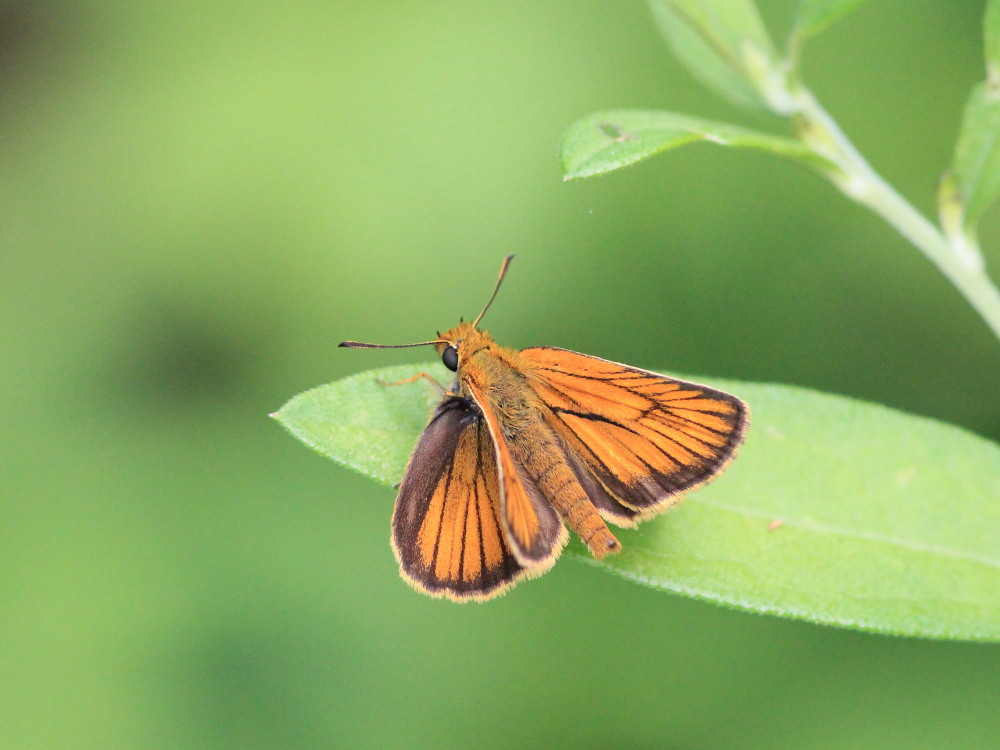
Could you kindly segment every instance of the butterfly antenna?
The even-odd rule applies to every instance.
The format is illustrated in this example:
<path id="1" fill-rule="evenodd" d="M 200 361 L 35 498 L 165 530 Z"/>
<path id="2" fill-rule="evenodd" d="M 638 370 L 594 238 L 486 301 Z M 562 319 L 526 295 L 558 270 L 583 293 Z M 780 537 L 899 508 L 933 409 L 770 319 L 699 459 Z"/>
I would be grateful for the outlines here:
<path id="1" fill-rule="evenodd" d="M 354 341 L 343 341 L 337 346 L 351 348 L 379 348 L 383 349 L 394 348 L 405 348 L 432 345 L 440 343 L 449 343 L 439 339 L 430 341 L 398 345 L 383 345 L 370 343 L 366 343 Z"/>
<path id="2" fill-rule="evenodd" d="M 499 276 L 492 294 L 482 311 L 472 324 L 474 329 L 477 327 L 479 322 L 491 305 L 495 298 L 502 282 L 506 274 L 514 255 L 513 254 L 506 257 L 503 262 L 500 271 Z"/>

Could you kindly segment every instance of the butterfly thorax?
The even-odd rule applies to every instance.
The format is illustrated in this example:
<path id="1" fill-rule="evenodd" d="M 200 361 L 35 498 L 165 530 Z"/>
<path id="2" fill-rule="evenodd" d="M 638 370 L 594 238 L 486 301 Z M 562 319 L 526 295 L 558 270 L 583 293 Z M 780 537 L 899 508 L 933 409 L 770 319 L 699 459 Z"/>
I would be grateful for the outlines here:
<path id="1" fill-rule="evenodd" d="M 470 386 L 475 387 L 484 395 L 490 408 L 498 415 L 506 430 L 516 430 L 537 418 L 537 399 L 533 391 L 524 387 L 524 378 L 530 366 L 523 362 L 518 350 L 496 344 L 488 332 L 477 330 L 471 323 L 463 323 L 441 334 L 440 338 L 449 343 L 437 345 L 440 352 L 449 345 L 455 347 L 458 353 L 457 389 L 460 396 L 471 398 Z"/>

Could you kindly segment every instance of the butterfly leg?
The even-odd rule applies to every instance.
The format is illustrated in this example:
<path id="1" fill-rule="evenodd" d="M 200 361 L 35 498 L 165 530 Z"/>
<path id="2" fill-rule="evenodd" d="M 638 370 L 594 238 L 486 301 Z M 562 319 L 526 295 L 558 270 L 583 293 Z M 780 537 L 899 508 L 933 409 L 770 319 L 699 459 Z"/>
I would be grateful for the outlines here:
<path id="1" fill-rule="evenodd" d="M 422 371 L 408 378 L 397 381 L 387 382 L 380 379 L 376 381 L 381 385 L 386 386 L 396 386 L 415 382 L 422 378 L 426 380 L 441 392 L 442 395 L 454 395 L 442 385 L 430 374 Z"/>

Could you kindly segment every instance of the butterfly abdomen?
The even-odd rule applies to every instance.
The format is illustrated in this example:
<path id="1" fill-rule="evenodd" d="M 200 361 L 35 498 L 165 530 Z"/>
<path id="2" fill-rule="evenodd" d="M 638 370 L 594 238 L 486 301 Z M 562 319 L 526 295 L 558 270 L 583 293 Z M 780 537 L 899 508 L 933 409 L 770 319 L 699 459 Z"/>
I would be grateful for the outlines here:
<path id="1" fill-rule="evenodd" d="M 545 424 L 538 419 L 518 432 L 510 441 L 511 451 L 520 471 L 524 471 L 534 484 L 563 520 L 580 538 L 587 545 L 594 556 L 600 559 L 609 553 L 618 551 L 620 544 L 610 531 L 570 466 L 566 462 L 558 436 Z M 527 455 L 530 451 L 530 461 Z"/>

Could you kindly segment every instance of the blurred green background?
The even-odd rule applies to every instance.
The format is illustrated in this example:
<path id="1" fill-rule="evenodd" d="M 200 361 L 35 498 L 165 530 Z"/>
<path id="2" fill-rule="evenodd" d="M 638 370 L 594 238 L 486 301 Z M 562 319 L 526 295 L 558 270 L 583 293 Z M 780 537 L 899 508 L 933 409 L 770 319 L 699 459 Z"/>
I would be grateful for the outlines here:
<path id="1" fill-rule="evenodd" d="M 375 352 L 334 348 L 345 337 L 388 343 L 420 340 L 480 310 L 505 253 L 519 256 L 486 326 L 507 345 L 554 344 L 650 368 L 810 386 L 940 418 L 1000 440 L 1000 347 L 959 295 L 904 240 L 810 173 L 761 155 L 694 147 L 602 179 L 562 184 L 556 157 L 559 135 L 574 119 L 599 108 L 658 107 L 770 128 L 707 94 L 669 57 L 642 2 L 514 2 L 60 3 L 0 1 L 0 388 L 4 424 L 0 496 L 0 748 L 986 748 L 1000 738 L 1000 647 L 882 638 L 741 613 L 645 589 L 570 560 L 494 603 L 460 606 L 419 596 L 400 581 L 387 538 L 394 493 L 313 454 L 266 417 L 294 393 L 363 369 L 428 358 L 428 351 Z M 982 76 L 980 2 L 873 0 L 806 48 L 806 66 L 814 89 L 877 169 L 929 214 L 936 177 L 948 162 L 965 95 Z M 777 37 L 787 29 L 794 0 L 772 0 L 761 8 Z M 1000 269 L 997 211 L 981 227 L 988 264 Z"/>

